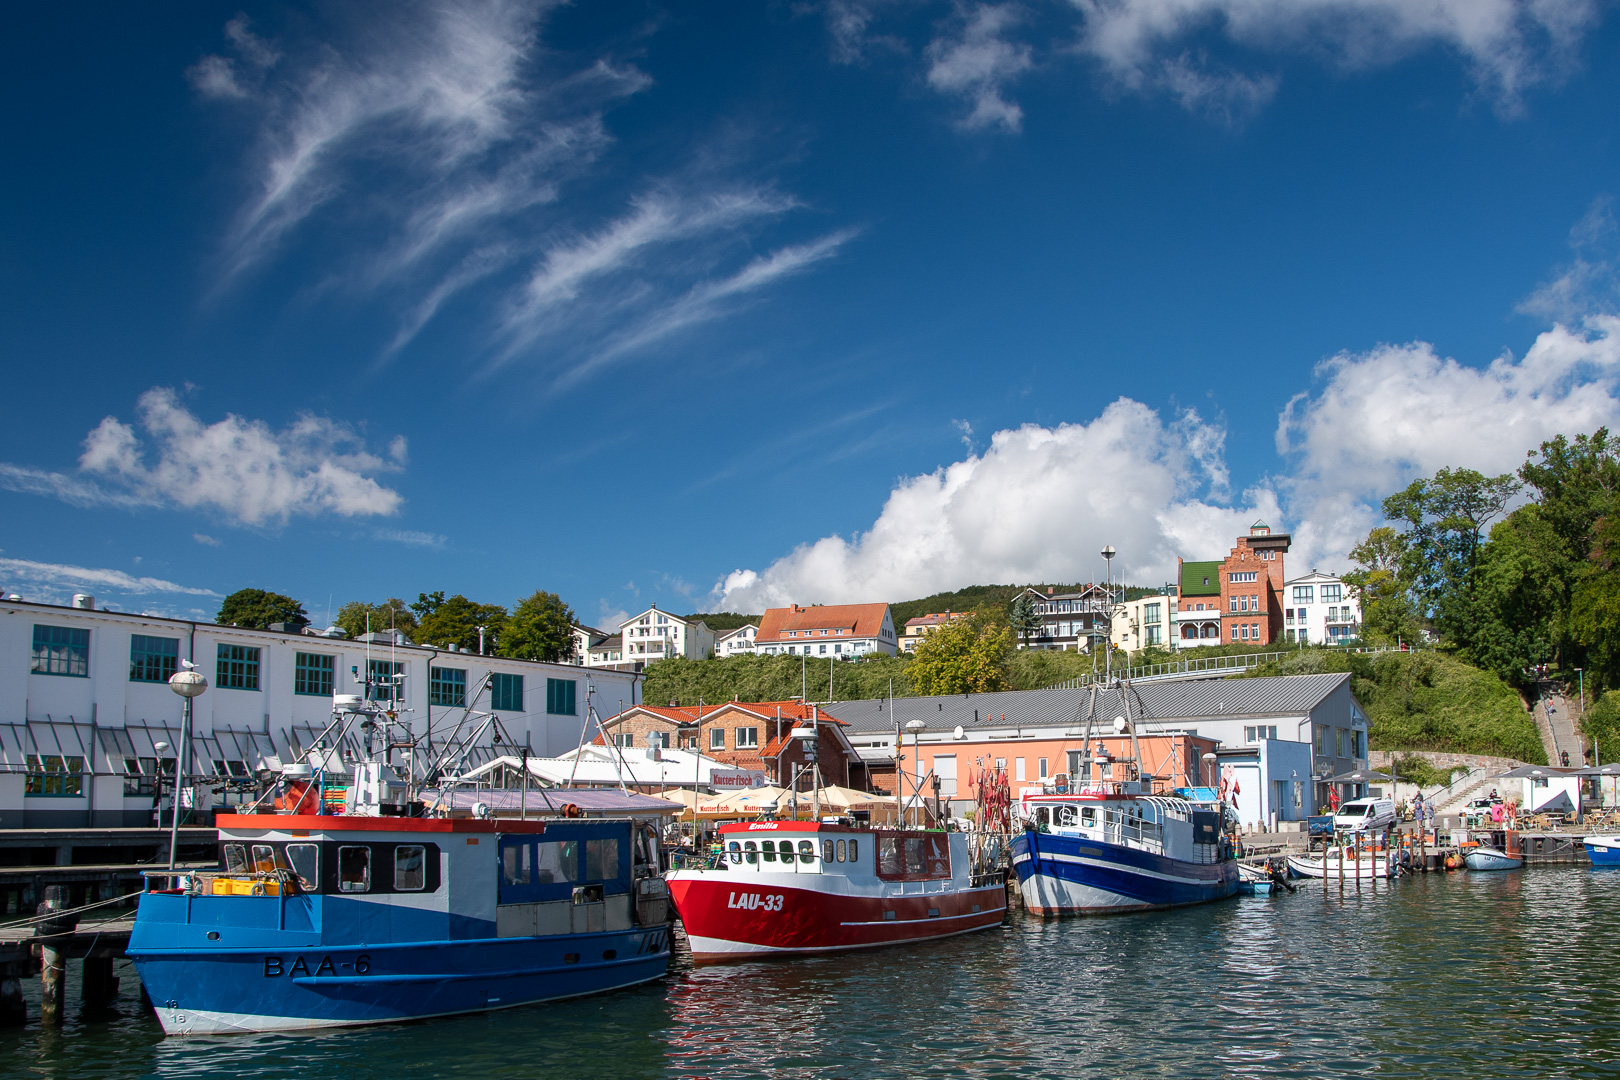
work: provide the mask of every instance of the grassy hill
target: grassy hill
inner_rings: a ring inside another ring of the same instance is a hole
[[[1353,691],[1368,713],[1371,748],[1382,750],[1420,750],[1497,755],[1546,765],[1544,745],[1519,693],[1495,675],[1472,666],[1449,654],[1434,650],[1404,653],[1359,654],[1327,649],[1307,649],[1241,677],[1350,671]]]

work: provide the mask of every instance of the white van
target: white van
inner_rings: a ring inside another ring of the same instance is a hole
[[[1395,813],[1393,800],[1386,798],[1364,798],[1344,802],[1334,814],[1334,826],[1336,830],[1359,831],[1376,831],[1395,824]]]

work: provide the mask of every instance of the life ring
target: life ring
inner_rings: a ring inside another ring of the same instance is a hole
[[[565,803],[561,808],[561,812],[564,817],[571,818],[578,818],[583,816],[583,813],[577,805],[572,803]]]

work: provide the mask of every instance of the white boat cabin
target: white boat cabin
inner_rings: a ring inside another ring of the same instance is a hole
[[[1222,835],[1220,810],[1211,808],[1206,809],[1184,799],[1165,796],[1116,796],[1072,795],[1027,797],[1023,800],[1025,821],[1038,832],[1059,833],[1183,860],[1212,863],[1218,861]]]

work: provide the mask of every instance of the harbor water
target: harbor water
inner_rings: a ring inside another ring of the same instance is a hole
[[[120,967],[122,998],[117,1015],[93,1022],[77,1015],[77,986],[69,985],[69,1019],[59,1033],[39,1030],[37,984],[29,987],[31,1026],[0,1032],[0,1057],[8,1077],[114,1077],[493,1078],[986,1077],[1576,1077],[1620,1075],[1620,1000],[1610,980],[1620,938],[1620,872],[1571,868],[1488,874],[1435,874],[1355,889],[1302,882],[1299,894],[1237,899],[1171,912],[1046,922],[1016,913],[1001,929],[921,946],[821,958],[695,968],[681,957],[661,983],[602,996],[468,1017],[315,1034],[172,1039],[137,1007],[132,969]]]

